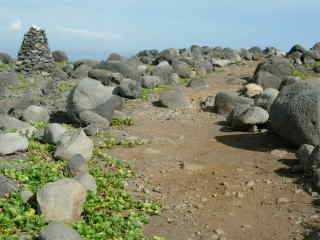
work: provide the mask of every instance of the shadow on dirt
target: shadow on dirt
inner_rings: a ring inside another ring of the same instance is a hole
[[[216,139],[217,141],[229,146],[242,149],[261,152],[266,152],[281,148],[290,148],[290,146],[277,136],[267,132],[265,133],[245,133],[225,135],[221,136],[217,136]]]

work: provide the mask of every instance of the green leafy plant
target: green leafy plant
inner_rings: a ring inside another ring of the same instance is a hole
[[[114,117],[116,118],[112,118],[111,126],[117,127],[124,126],[130,126],[134,125],[134,120],[130,117],[122,117],[124,118],[118,117]]]

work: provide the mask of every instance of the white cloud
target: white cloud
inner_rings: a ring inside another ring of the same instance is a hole
[[[64,27],[59,27],[58,30],[64,32],[71,34],[79,35],[80,36],[92,38],[106,40],[122,39],[121,35],[109,32],[100,32],[92,31],[85,29],[80,29]]]
[[[13,22],[12,22],[9,27],[10,31],[16,32],[20,31],[22,27],[22,23],[21,20],[17,20]]]

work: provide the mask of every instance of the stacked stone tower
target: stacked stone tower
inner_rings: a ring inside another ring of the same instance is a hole
[[[38,72],[51,72],[54,66],[54,61],[48,45],[48,42],[45,31],[33,25],[25,35],[18,55],[17,67],[16,71],[22,72],[26,74]]]

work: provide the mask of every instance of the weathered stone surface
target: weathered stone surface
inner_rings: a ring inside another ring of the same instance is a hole
[[[69,109],[74,112],[80,113],[82,111],[88,110],[92,110],[102,104],[106,103],[113,95],[114,88],[110,87],[103,86],[100,82],[89,78],[82,79],[80,82],[71,94],[70,99]]]
[[[161,80],[159,76],[150,76],[146,75],[148,76],[143,76],[142,79],[142,86],[145,88],[154,88],[161,84]]]
[[[159,76],[162,82],[162,83],[167,84],[171,84],[172,82],[171,76],[174,71],[172,67],[167,61],[162,61],[164,62],[160,62],[156,67],[153,72],[153,75],[158,76]]]
[[[93,152],[93,143],[91,139],[87,137],[83,131],[81,130],[77,130],[77,131],[65,133],[61,138],[57,146],[57,148],[54,155],[55,157],[56,158],[70,161],[74,155],[80,154],[81,155],[87,160],[91,159]]]
[[[255,105],[259,106],[268,111],[269,111],[272,105],[279,94],[279,91],[276,89],[270,88],[268,88],[264,90],[261,95],[260,95],[256,98],[255,99]]]
[[[93,68],[91,66],[84,64],[79,65],[81,66],[76,67],[72,73],[71,74],[72,77],[78,79],[80,79],[88,77],[88,75],[89,71]]]
[[[194,78],[196,79],[192,79],[188,84],[188,87],[190,87],[195,90],[202,90],[207,89],[209,85],[208,86],[208,82],[204,79],[202,78],[198,79],[200,78]]]
[[[28,122],[31,123],[40,122],[38,121],[44,122],[48,122],[50,118],[50,116],[48,111],[46,108],[39,106],[32,105],[25,109],[25,110],[23,114],[23,119]]]
[[[78,181],[71,179],[65,178],[52,183],[48,183],[38,191],[37,195],[37,199],[39,210],[44,216],[47,221],[54,221],[71,222],[79,219],[81,215],[82,210],[82,206],[86,199],[86,189]]]
[[[68,57],[66,53],[64,51],[60,50],[55,50],[57,51],[53,51],[52,54],[53,58],[55,62],[68,62]]]
[[[263,89],[260,85],[252,83],[245,85],[244,90],[244,94],[245,92],[246,96],[251,98],[259,95],[262,94],[263,90]]]
[[[55,123],[51,124],[49,124],[46,128],[44,132],[44,141],[51,144],[56,144],[60,141],[61,137],[65,134],[66,130],[62,125]]]
[[[24,137],[17,133],[7,133],[5,134],[0,134],[0,155],[7,155],[12,154],[16,152],[22,151],[26,151],[28,148],[28,141],[26,137]]]
[[[3,197],[12,192],[16,191],[18,188],[18,184],[14,181],[4,176],[0,175],[0,197]]]
[[[298,150],[296,153],[296,155],[299,161],[300,165],[304,170],[306,172],[310,171],[312,168],[312,162],[310,157],[314,149],[314,146],[306,144],[303,144]]]
[[[87,161],[82,155],[78,154],[76,156],[75,154],[69,162],[67,166],[67,170],[72,176],[76,176],[84,174],[88,172],[89,172],[88,165],[87,166]]]
[[[27,73],[40,71],[49,72],[53,71],[54,65],[54,60],[48,46],[48,41],[44,30],[33,26],[29,30],[24,36],[23,42],[21,46],[20,50],[18,54],[18,60],[16,66],[16,70],[18,71]]]
[[[274,132],[278,134],[293,144],[300,146],[303,144],[320,145],[320,117],[319,113],[320,105],[320,81],[316,79],[312,80],[308,80],[296,83],[283,88],[278,97],[272,105],[271,107],[270,114],[271,126]]]
[[[82,111],[79,115],[80,121],[87,125],[93,124],[95,126],[100,128],[101,129],[105,129],[109,128],[110,124],[110,123],[107,119],[96,113],[92,111]]]
[[[31,136],[35,131],[35,128],[29,124],[7,115],[2,115],[1,113],[0,118],[0,129],[6,131],[15,131],[22,134],[23,135]]]
[[[131,79],[124,79],[120,84],[118,91],[119,91],[119,95],[122,97],[132,99],[138,98],[141,94],[141,85],[140,81],[136,81]]]
[[[77,175],[74,179],[76,180],[84,186],[86,190],[91,191],[94,193],[98,192],[97,191],[97,187],[96,182],[94,177],[88,173],[82,173],[84,174]]]
[[[39,240],[80,240],[82,239],[80,235],[74,229],[63,223],[53,222],[49,224],[49,225],[42,229],[39,236]]]
[[[227,114],[231,112],[236,105],[241,104],[247,104],[252,105],[254,104],[254,100],[249,98],[240,96],[236,93],[232,92],[220,92],[216,95],[215,100],[215,111],[220,114]]]
[[[181,89],[175,88],[177,89],[166,91],[161,93],[159,98],[159,102],[161,106],[166,107],[171,109],[175,109],[190,108],[191,106],[191,102]]]

